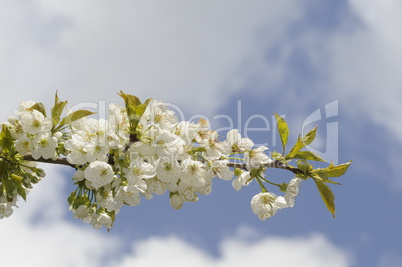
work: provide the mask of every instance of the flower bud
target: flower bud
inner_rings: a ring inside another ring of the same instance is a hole
[[[17,118],[15,116],[12,116],[8,117],[8,122],[11,124],[15,124],[17,122]]]
[[[170,204],[173,208],[177,210],[181,208],[183,205],[183,201],[180,195],[176,194],[172,194],[170,198]]]
[[[234,175],[238,177],[244,172],[240,169],[238,168],[235,168],[234,171]]]

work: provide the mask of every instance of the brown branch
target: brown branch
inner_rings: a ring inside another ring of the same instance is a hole
[[[138,138],[136,134],[130,134],[129,138],[130,137],[129,143],[124,147],[122,151],[123,153],[127,152],[131,145],[136,142],[141,140],[139,139]]]
[[[66,158],[57,158],[56,160],[50,159],[46,159],[40,158],[36,160],[30,155],[24,155],[24,160],[28,161],[32,161],[44,163],[56,164],[69,166],[75,168],[76,168],[76,165],[69,163]],[[303,173],[300,169],[294,167],[290,167],[285,165],[279,161],[273,161],[272,163],[266,164],[265,165],[266,168],[275,168],[287,170],[293,172],[294,174],[298,174]],[[247,170],[246,165],[245,163],[239,163],[229,162],[228,165],[229,167],[238,168],[240,169]],[[113,155],[109,155],[109,158],[108,163],[112,165],[114,164],[114,162]]]
[[[56,160],[50,159],[46,159],[42,158],[42,157],[38,159],[34,159],[31,155],[25,155],[24,158],[24,160],[28,161],[32,161],[37,162],[54,164],[63,165],[72,167],[76,169],[77,165],[69,163],[66,158],[57,158]],[[113,155],[109,154],[108,157],[108,163],[112,165],[114,165],[114,162]]]
[[[69,163],[66,158],[57,158],[56,160],[50,159],[43,159],[42,157],[38,159],[34,159],[31,155],[25,155],[24,158],[24,160],[28,161],[32,161],[44,163],[56,164],[69,166],[75,168],[76,168],[76,165]]]
[[[265,164],[264,167],[269,168],[276,168],[281,169],[288,170],[294,173],[294,174],[298,174],[303,173],[300,169],[294,167],[290,167],[283,164],[282,162],[278,161],[274,161],[271,163]],[[246,170],[246,164],[244,163],[235,163],[231,162],[227,164],[230,167],[242,169]]]

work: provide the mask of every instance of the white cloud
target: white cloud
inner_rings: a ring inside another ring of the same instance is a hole
[[[268,25],[274,39],[293,18],[298,16],[298,5],[296,1],[221,1],[212,3],[200,1],[121,1],[117,4],[109,1],[49,1],[16,1],[0,6],[1,27],[0,62],[3,74],[0,80],[0,86],[8,90],[10,99],[25,97],[47,101],[57,88],[62,97],[69,98],[75,103],[79,101],[117,100],[116,91],[121,90],[138,95],[142,98],[152,97],[203,113],[212,111],[224,103],[232,89],[224,89],[228,82],[233,83],[234,79],[241,79],[244,73],[235,73],[239,65],[247,63],[247,58],[253,54],[258,45],[258,31],[262,25]],[[17,104],[3,100],[5,106],[10,110]]]
[[[335,95],[342,94],[350,98],[353,103],[350,113],[355,112],[356,106],[388,128],[402,141],[402,125],[394,122],[402,111],[400,103],[402,80],[398,72],[402,67],[402,39],[399,33],[402,28],[401,3],[397,0],[372,1],[350,0],[349,5],[361,26],[345,17],[344,23],[335,30],[318,32],[313,28],[305,30],[295,39],[288,27],[302,22],[306,19],[305,6],[296,1],[222,1],[213,3],[196,1],[119,1],[119,5],[106,1],[47,1],[16,1],[0,3],[0,88],[8,95],[0,101],[3,121],[13,110],[20,100],[34,99],[51,104],[54,91],[58,89],[61,97],[69,99],[72,104],[82,101],[119,101],[115,92],[121,89],[144,98],[152,97],[175,104],[198,113],[212,113],[249,79],[255,78],[264,85],[254,87],[267,88],[282,88],[288,78],[287,71],[289,59],[297,47],[301,48],[315,67],[327,73],[331,80],[324,86],[335,91]],[[310,97],[283,92],[289,103],[311,103]],[[276,56],[267,63],[267,54]],[[319,51],[326,51],[325,56]]]
[[[185,266],[214,266],[218,267],[263,265],[276,266],[298,266],[315,267],[328,266],[332,267],[351,266],[350,256],[343,250],[335,246],[323,236],[319,234],[315,234],[305,237],[295,237],[291,238],[277,237],[265,237],[252,241],[240,235],[222,240],[220,247],[220,256],[214,257],[203,250],[175,236],[163,237],[152,237],[134,243],[132,247],[132,254],[124,257],[122,261],[118,266],[122,267],[131,266],[174,266],[178,267]]]
[[[2,266],[18,266],[39,265],[44,267],[51,266],[100,266],[108,258],[112,258],[114,253],[121,248],[117,237],[93,230],[87,225],[77,225],[63,219],[68,210],[64,188],[68,179],[64,173],[60,172],[60,168],[53,166],[46,166],[47,176],[34,187],[28,196],[26,204],[22,201],[17,203],[21,208],[15,208],[12,217],[0,220],[0,234],[1,238],[0,247],[2,258]]]
[[[373,118],[376,122],[387,127],[402,143],[402,125],[394,122],[399,120],[402,109],[402,78],[400,74],[402,67],[402,39],[400,35],[402,28],[402,19],[400,15],[402,8],[401,2],[396,0],[372,1],[350,0],[350,5],[354,14],[361,25],[352,30],[347,28],[340,29],[331,39],[331,59],[332,65],[330,69],[332,86],[350,98],[351,102],[349,113],[356,113],[356,107]]]

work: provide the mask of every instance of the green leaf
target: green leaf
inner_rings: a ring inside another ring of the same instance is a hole
[[[26,200],[26,190],[23,186],[21,180],[20,182],[16,182],[14,183],[16,186],[17,191],[20,196],[24,199],[25,202]]]
[[[148,104],[151,99],[146,100],[146,102],[142,104],[138,97],[131,95],[125,94],[124,92],[120,91],[119,96],[121,96],[124,100],[129,120],[130,124],[130,129],[132,133],[135,133],[138,124],[141,118],[145,111]]]
[[[95,114],[96,113],[86,110],[78,110],[71,113],[61,120],[60,125],[54,130],[56,131],[63,127],[63,126],[71,123],[79,119]]]
[[[119,91],[121,92],[117,94],[123,98],[127,109],[132,109],[141,104],[141,102],[139,98],[135,96],[126,94],[122,91]]]
[[[337,177],[341,176],[346,172],[349,167],[351,163],[351,161],[350,161],[347,163],[341,164],[336,166],[332,164],[328,167],[326,168],[327,170],[326,172],[328,177]]]
[[[29,110],[31,111],[36,110],[42,113],[44,117],[47,117],[46,112],[45,106],[41,103],[37,103],[35,104],[28,109]]]
[[[67,203],[68,201],[69,205],[72,205],[74,202],[77,196],[76,197],[76,193],[74,190],[67,199]]]
[[[288,140],[289,133],[289,129],[287,124],[283,118],[281,117],[276,113],[275,114],[276,119],[277,123],[277,126],[281,140],[282,144],[282,154],[284,154],[286,145]]]
[[[294,159],[298,159],[309,160],[325,162],[325,160],[320,157],[320,156],[313,152],[309,151],[298,151],[293,157]]]
[[[317,126],[316,127],[306,134],[305,136],[301,137],[299,136],[296,142],[296,143],[291,150],[285,157],[285,159],[293,159],[296,154],[303,148],[308,145],[314,140],[316,136]]]
[[[55,101],[54,105],[51,110],[52,121],[53,123],[53,128],[59,123],[60,119],[60,117],[67,103],[67,101],[59,101],[59,99],[56,91],[55,97]]]
[[[338,165],[334,165],[332,162],[328,167],[324,168],[319,168],[312,171],[312,173],[316,173],[317,174],[321,177],[339,177],[343,175],[347,170],[351,163],[351,161],[350,161],[347,163],[342,164]]]
[[[324,203],[329,211],[330,211],[333,217],[335,218],[335,202],[334,204],[335,197],[332,191],[325,183],[321,182],[315,180],[316,185]]]
[[[328,179],[328,177],[325,172],[318,173],[310,172],[308,175],[314,179],[321,182],[329,183],[339,185],[341,185],[341,183],[338,183]]]
[[[0,134],[0,147],[9,151],[12,149],[13,145],[13,139],[9,130],[5,124],[2,125],[2,130]]]

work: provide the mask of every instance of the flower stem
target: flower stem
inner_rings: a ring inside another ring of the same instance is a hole
[[[263,184],[260,179],[261,178],[257,176],[256,179],[261,189],[261,192],[264,193],[268,192],[268,191]]]

